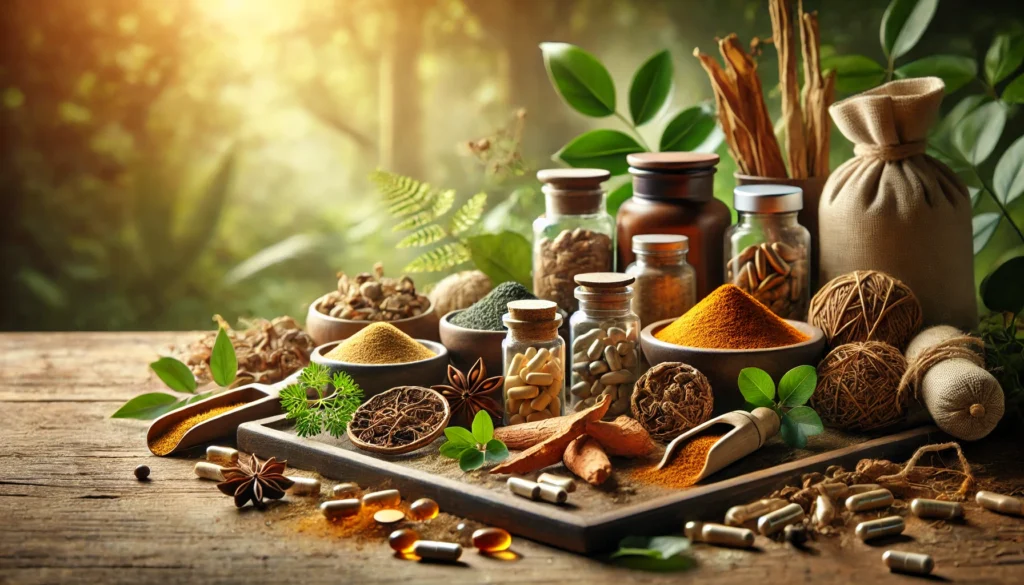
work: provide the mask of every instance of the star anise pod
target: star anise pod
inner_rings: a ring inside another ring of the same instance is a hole
[[[223,493],[234,497],[235,505],[240,508],[250,501],[258,508],[264,508],[264,498],[271,499],[281,499],[287,490],[293,485],[293,481],[283,475],[286,466],[285,462],[278,462],[272,457],[261,464],[255,455],[250,455],[248,460],[240,456],[236,467],[228,467],[223,470],[225,480],[217,485],[218,489]]]
[[[486,377],[486,369],[482,359],[478,358],[470,370],[467,376],[450,364],[447,371],[449,385],[434,385],[430,388],[439,392],[447,399],[451,412],[451,424],[469,428],[477,412],[483,410],[489,413],[496,422],[500,422],[502,411],[501,401],[494,396],[502,386],[504,380],[503,376]]]

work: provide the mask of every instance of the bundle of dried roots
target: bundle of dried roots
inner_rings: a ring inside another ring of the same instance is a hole
[[[431,441],[442,432],[450,417],[450,412],[445,398],[435,391],[426,388],[413,386],[400,386],[374,396],[356,410],[348,427],[348,435],[358,447],[371,450],[396,453],[414,449]]]

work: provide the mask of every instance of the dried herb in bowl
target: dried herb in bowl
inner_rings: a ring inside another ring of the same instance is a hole
[[[427,388],[414,386],[400,386],[374,396],[357,409],[348,425],[347,434],[352,443],[361,449],[373,452],[391,454],[401,454],[426,446],[442,433],[450,417],[450,411],[447,400],[436,391]]]

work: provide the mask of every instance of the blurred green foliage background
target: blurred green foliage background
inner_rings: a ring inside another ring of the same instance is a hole
[[[0,243],[4,297],[0,330],[210,329],[212,315],[303,316],[307,303],[334,286],[336,270],[359,272],[381,259],[394,276],[417,252],[400,249],[367,175],[378,166],[458,190],[460,203],[481,189],[490,193],[489,206],[501,205],[513,192],[533,204],[516,206],[518,217],[500,210],[484,220],[491,225],[526,226],[539,200],[528,191],[534,170],[551,165],[550,155],[582,130],[609,125],[577,115],[560,101],[546,78],[538,43],[563,40],[587,49],[606,63],[622,93],[632,72],[650,54],[668,48],[677,71],[673,109],[710,99],[708,81],[691,53],[695,47],[716,54],[715,37],[737,32],[743,40],[772,34],[765,0],[9,0],[0,11],[0,180],[5,220]],[[949,52],[982,60],[996,33],[1022,29],[1020,2],[943,0],[927,33],[908,58]],[[863,54],[882,61],[877,28],[888,1],[830,2],[807,0],[806,9],[818,9],[825,52]],[[466,145],[507,127],[520,107],[526,112],[520,165],[508,173],[489,173]],[[1018,241],[1004,224],[977,260],[979,275]],[[715,194],[730,201],[733,166],[724,151]],[[1024,116],[1011,115],[997,153],[1022,134]],[[768,89],[777,82],[774,50],[762,55],[762,80]],[[853,154],[850,145],[834,132],[833,168]],[[657,137],[666,119],[642,130]],[[769,103],[778,111],[777,90]],[[418,277],[418,285],[440,277]]]

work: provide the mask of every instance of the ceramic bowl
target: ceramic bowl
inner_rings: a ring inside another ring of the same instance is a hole
[[[450,320],[463,311],[458,310],[447,313],[440,321],[439,331],[441,343],[448,349],[452,363],[463,372],[468,372],[478,358],[483,358],[484,365],[488,376],[503,375],[503,357],[501,345],[507,334],[507,330],[495,331],[487,331],[470,329],[453,324]]]
[[[395,364],[358,364],[344,362],[324,357],[341,342],[333,341],[316,347],[310,355],[311,361],[328,367],[332,375],[338,371],[345,371],[359,384],[364,393],[364,400],[397,386],[417,386],[428,387],[446,383],[447,368],[449,355],[445,347],[439,343],[421,339],[415,340],[437,355],[430,358],[414,362]]]
[[[710,381],[714,397],[714,415],[744,408],[745,401],[738,389],[737,380],[740,371],[747,367],[755,367],[765,370],[777,382],[788,370],[801,365],[817,366],[824,353],[825,341],[823,333],[820,329],[800,321],[786,320],[789,324],[810,337],[808,341],[783,347],[763,349],[708,349],[674,345],[655,338],[655,334],[675,319],[667,319],[647,325],[641,332],[641,345],[647,360],[652,366],[665,362],[681,362],[693,366],[705,375]]]
[[[307,312],[306,323],[306,330],[317,344],[325,344],[329,342],[347,339],[362,329],[375,321],[358,321],[342,319],[327,315],[316,309],[326,294],[311,303]],[[387,322],[415,339],[424,339],[432,341],[439,341],[438,324],[438,318],[432,304],[424,313],[414,317]]]

